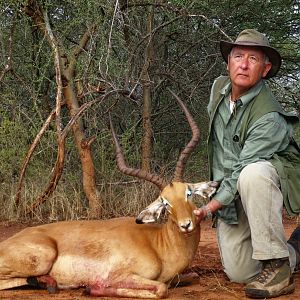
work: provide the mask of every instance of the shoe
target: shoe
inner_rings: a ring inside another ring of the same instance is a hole
[[[263,268],[261,272],[254,278],[254,280],[247,284],[245,288],[245,293],[247,297],[260,299],[271,298],[287,294],[294,292],[295,288],[292,276],[288,257],[282,259],[276,259],[263,261]]]
[[[294,272],[299,272],[300,270],[300,226],[298,226],[293,232],[290,237],[288,241],[286,242],[288,243],[295,249],[296,255],[296,264]]]

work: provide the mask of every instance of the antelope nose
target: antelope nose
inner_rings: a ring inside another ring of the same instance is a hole
[[[191,220],[187,220],[187,221],[181,224],[180,227],[185,231],[189,230],[192,224],[192,221]]]

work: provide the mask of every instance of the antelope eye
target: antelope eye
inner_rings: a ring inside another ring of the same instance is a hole
[[[162,198],[161,200],[163,204],[163,205],[167,206],[168,205],[168,201],[165,200],[167,199]]]
[[[192,195],[192,191],[191,190],[187,190],[186,193],[187,197],[191,197]]]

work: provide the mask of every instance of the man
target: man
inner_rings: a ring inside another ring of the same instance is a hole
[[[300,212],[300,150],[292,136],[292,125],[298,121],[297,117],[284,111],[274,97],[264,80],[275,76],[281,65],[281,57],[277,50],[271,47],[267,38],[256,30],[246,29],[239,34],[235,42],[221,41],[220,46],[222,55],[227,64],[228,76],[221,76],[213,84],[208,110],[210,121],[208,148],[211,179],[220,182],[218,190],[208,204],[194,211],[200,221],[212,213],[216,216],[218,242],[224,271],[232,281],[246,283],[245,292],[249,298],[270,298],[293,292],[295,288],[292,273],[300,269],[300,229],[299,225],[287,242],[281,217],[284,205],[289,214],[297,216]]]

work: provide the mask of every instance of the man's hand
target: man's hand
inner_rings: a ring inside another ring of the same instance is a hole
[[[209,217],[219,209],[222,207],[222,206],[218,200],[214,199],[212,199],[208,204],[197,209],[196,209],[193,211],[197,218],[197,222],[199,223],[206,218]]]
[[[204,207],[200,207],[202,208],[198,208],[194,210],[194,214],[196,215],[196,222],[199,223],[203,220],[206,219],[207,215],[208,217],[208,213]]]

